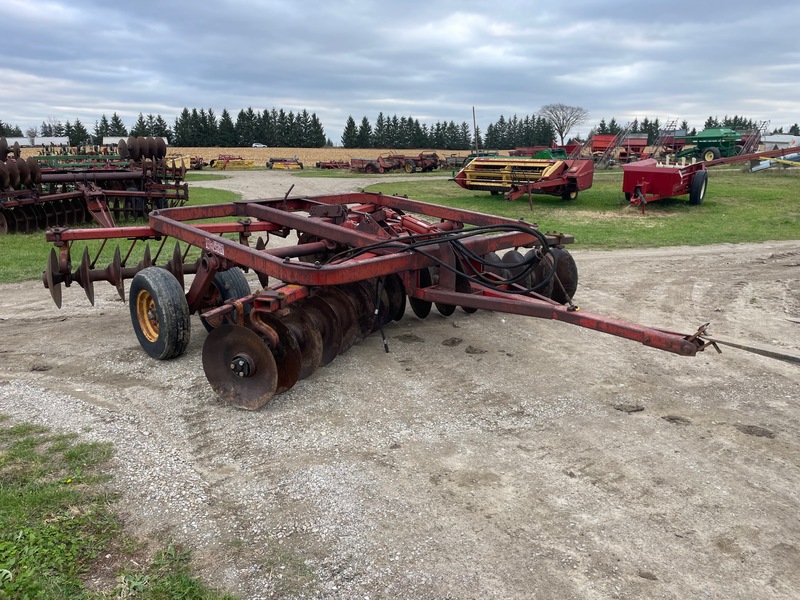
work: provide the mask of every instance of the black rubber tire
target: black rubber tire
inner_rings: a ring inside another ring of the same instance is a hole
[[[554,301],[565,304],[571,300],[577,290],[578,284],[578,269],[573,257],[567,250],[559,248],[552,248],[550,252],[557,258],[556,275],[558,278],[559,282],[554,282],[553,290],[550,296]]]
[[[706,194],[708,173],[704,169],[696,173],[690,186],[689,205],[698,205],[702,203]]]
[[[243,271],[239,267],[235,267],[226,271],[217,272],[213,280],[213,286],[217,289],[218,293],[214,307],[220,306],[228,300],[237,299],[250,295],[252,291]],[[211,331],[216,328],[201,317],[201,322],[207,331]],[[206,306],[204,309],[212,308],[212,306]]]
[[[408,173],[414,173],[417,169],[415,162],[412,160],[407,160],[405,163],[405,171]]]
[[[571,188],[563,188],[561,195],[562,200],[571,201],[577,199],[578,195],[578,190]]]
[[[734,155],[738,156],[741,155],[744,149],[744,146],[738,144],[734,146]]]
[[[378,172],[378,168],[375,165],[371,164],[367,164],[364,169],[365,173],[370,174],[374,174]]]
[[[719,149],[715,147],[709,147],[702,152],[701,157],[704,162],[715,160],[721,157],[721,154]]]
[[[129,305],[132,324],[138,340],[141,346],[150,357],[160,360],[165,360],[175,358],[183,354],[188,346],[190,338],[190,312],[183,289],[176,278],[168,270],[158,267],[149,267],[136,274],[132,281],[129,296]]]

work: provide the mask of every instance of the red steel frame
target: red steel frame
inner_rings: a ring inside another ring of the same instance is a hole
[[[443,236],[464,226],[519,225],[519,221],[409,200],[403,197],[361,192],[346,194],[292,197],[241,201],[227,204],[195,206],[157,210],[150,213],[149,226],[78,230],[60,229],[48,231],[46,238],[61,247],[61,264],[68,260],[71,241],[104,238],[157,239],[169,236],[203,250],[205,257],[186,299],[194,312],[198,309],[195,302],[218,269],[238,266],[274,277],[282,282],[240,300],[203,313],[206,318],[233,311],[241,312],[243,303],[253,302],[277,310],[306,295],[308,287],[334,285],[377,278],[396,273],[401,277],[408,295],[421,300],[562,321],[639,342],[645,345],[690,357],[707,345],[700,337],[705,327],[690,335],[653,328],[582,311],[572,304],[564,305],[533,292],[514,294],[514,285],[505,291],[472,283],[466,291],[454,272],[441,268],[437,284],[421,287],[417,275],[420,270],[437,264],[432,258],[404,248],[420,235]],[[461,243],[480,256],[503,249],[539,245],[538,238],[532,234],[516,231],[464,238]],[[292,230],[318,238],[315,243],[260,250],[219,235],[238,231],[241,235],[264,230],[285,237]],[[316,264],[289,260],[293,257],[311,254],[333,242],[353,248],[364,248],[383,241],[392,243],[345,261],[333,264]],[[443,263],[457,268],[457,261],[450,245],[442,242],[426,250]],[[399,217],[403,227],[393,236],[374,222],[386,212]],[[559,246],[573,241],[572,235],[547,233],[548,245]],[[237,219],[226,223],[188,223],[194,220],[226,218]],[[404,213],[415,213],[441,220],[433,223]],[[342,218],[345,208],[348,215],[361,216],[358,224]],[[315,219],[302,214],[314,211]]]

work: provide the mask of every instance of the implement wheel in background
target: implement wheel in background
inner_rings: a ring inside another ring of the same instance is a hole
[[[164,360],[178,357],[185,351],[190,339],[190,313],[183,289],[176,278],[168,270],[158,267],[149,267],[136,274],[131,283],[129,299],[130,313],[133,327],[140,344],[147,354],[159,360]]]
[[[690,186],[690,192],[689,205],[698,205],[702,203],[706,192],[708,175],[707,171],[698,171],[695,175]]]

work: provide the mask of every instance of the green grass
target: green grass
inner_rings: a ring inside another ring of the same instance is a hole
[[[74,434],[53,434],[46,428],[24,423],[11,426],[6,416],[0,415],[0,560],[0,598],[90,599],[111,597],[156,599],[167,598],[231,598],[214,592],[191,575],[190,552],[171,545],[159,552],[146,566],[136,566],[142,545],[122,532],[121,522],[113,511],[115,496],[108,491],[106,466],[114,451],[110,443],[84,443]],[[84,583],[87,578],[104,570],[111,556],[114,562],[116,578],[106,582],[106,589],[88,591]]]
[[[622,173],[618,171],[597,172],[591,189],[581,192],[576,200],[567,202],[556,196],[533,195],[533,211],[529,207],[527,196],[511,202],[485,192],[472,192],[461,188],[451,181],[398,182],[372,185],[365,189],[390,194],[407,195],[413,199],[536,222],[542,230],[554,230],[572,234],[576,237],[576,247],[602,249],[754,242],[766,240],[800,239],[800,170],[778,170],[750,173],[728,168],[724,170],[712,169],[709,173],[708,189],[704,202],[697,206],[688,205],[688,196],[648,203],[644,215],[639,207],[629,205],[622,192]]]
[[[470,192],[447,180],[433,179],[421,173],[419,180],[387,183],[381,183],[381,176],[376,174],[368,190],[408,196],[413,199],[536,222],[543,231],[556,230],[574,235],[579,248],[603,249],[754,242],[765,240],[800,239],[800,170],[772,170],[753,174],[728,168],[710,170],[707,196],[700,206],[689,206],[687,196],[649,203],[643,215],[640,209],[627,203],[621,190],[623,174],[619,171],[601,171],[595,175],[593,187],[581,193],[576,200],[567,203],[559,197],[533,195],[533,212],[529,208],[527,196],[511,203],[485,192]],[[45,240],[43,232],[0,236],[0,282],[12,282],[39,278],[46,265],[50,246]],[[231,192],[196,187],[190,190],[190,205],[198,205],[233,201],[239,197]],[[292,171],[295,176],[331,177],[357,177],[350,174],[320,170]],[[115,244],[109,244],[96,264],[104,266],[110,262]],[[140,243],[129,262],[135,264],[140,258],[143,247]],[[93,257],[100,243],[90,241],[88,245]],[[81,257],[72,255],[73,269],[77,268]],[[162,251],[172,254],[173,243]],[[157,245],[151,244],[153,254]]]
[[[184,178],[184,180],[188,182],[197,181],[208,181],[229,179],[231,176],[227,175],[213,173],[187,172]]]
[[[47,264],[48,255],[53,244],[47,243],[43,230],[30,233],[0,236],[0,283],[20,281],[40,278]],[[234,201],[240,198],[238,194],[227,191],[197,187],[190,190],[190,205],[214,204]],[[115,245],[108,243],[97,264],[104,267],[112,258]],[[92,259],[100,246],[100,242],[90,241],[85,245],[89,248]],[[137,251],[130,257],[134,264],[140,260],[144,246],[137,244]],[[135,221],[125,221],[123,225],[147,225],[146,220],[140,219]],[[72,256],[73,270],[80,264],[81,256]],[[174,243],[165,248],[164,252],[168,252],[165,256],[170,257]],[[100,227],[95,224],[86,224],[79,227]],[[151,244],[151,252],[155,253],[157,244]]]

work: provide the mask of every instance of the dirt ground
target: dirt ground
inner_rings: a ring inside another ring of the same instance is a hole
[[[715,599],[798,598],[800,584],[800,366],[729,348],[688,359],[566,324],[484,312],[418,319],[411,312],[385,329],[390,351],[386,354],[379,335],[372,335],[255,413],[233,409],[219,401],[203,375],[201,352],[206,333],[195,317],[189,351],[174,361],[154,362],[139,349],[127,311],[111,286],[96,285],[96,307],[91,307],[78,286],[64,290],[64,309],[57,309],[40,282],[0,285],[0,413],[115,443],[114,485],[121,493],[121,509],[132,532],[156,540],[173,540],[192,548],[203,578],[244,598],[297,597],[360,598]],[[583,310],[690,333],[707,321],[715,333],[800,353],[800,241],[608,252],[573,250],[581,276],[576,301]],[[231,180],[193,184],[234,189],[249,197],[282,196],[293,182],[293,194],[342,191],[365,185],[358,179],[298,179],[282,172],[238,173]]]

